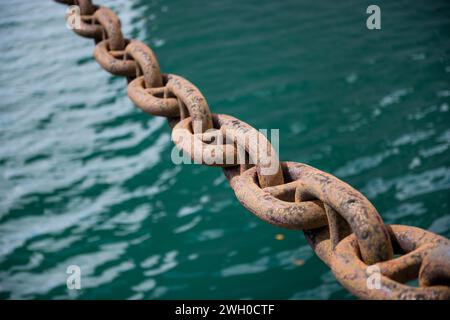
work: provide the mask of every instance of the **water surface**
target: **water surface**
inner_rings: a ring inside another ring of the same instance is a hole
[[[64,7],[51,1],[3,0],[0,5],[0,29],[2,56],[0,70],[0,298],[39,299],[161,299],[183,298],[282,299],[352,299],[308,246],[301,233],[273,227],[252,216],[239,204],[219,169],[190,165],[178,166],[171,163],[170,131],[163,118],[151,117],[133,107],[126,94],[126,81],[103,72],[92,57],[93,43],[75,35],[64,26]],[[374,204],[386,222],[419,226],[450,238],[450,151],[449,107],[450,101],[450,3],[446,1],[378,1],[382,14],[382,31],[368,31],[365,25],[368,1],[239,1],[235,0],[183,1],[104,1],[98,1],[119,13],[125,35],[152,45],[164,72],[182,75],[200,87],[214,113],[231,114],[259,128],[280,128],[280,159],[309,164],[334,174],[362,191]],[[74,263],[82,269],[82,291],[69,291],[66,286],[66,268]],[[284,235],[284,240],[275,240],[278,234]]]

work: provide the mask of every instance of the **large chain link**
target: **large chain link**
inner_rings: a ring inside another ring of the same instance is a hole
[[[168,118],[170,126],[174,128],[172,138],[177,147],[197,163],[223,167],[224,173],[241,204],[261,219],[276,226],[304,231],[307,240],[316,253],[332,270],[338,281],[353,294],[363,299],[450,299],[450,240],[419,228],[397,225],[385,225],[377,211],[367,198],[349,185],[335,177],[305,164],[290,162],[279,163],[277,154],[265,136],[249,125],[231,116],[212,114],[205,98],[197,87],[182,77],[170,74],[162,74],[156,56],[150,48],[140,41],[125,39],[122,34],[120,21],[116,14],[108,8],[94,5],[90,0],[54,0],[61,3],[80,6],[81,26],[73,31],[78,34],[95,40],[94,56],[98,63],[111,74],[128,77],[128,95],[137,106],[147,113]],[[218,133],[230,139],[235,143],[210,143]],[[377,270],[379,285],[375,289],[368,284],[374,277],[373,270]],[[419,286],[415,287],[404,283],[415,279],[419,279]],[[268,174],[266,169],[274,163],[277,167]]]

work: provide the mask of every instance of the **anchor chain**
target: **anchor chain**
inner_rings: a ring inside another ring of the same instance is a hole
[[[128,95],[135,105],[150,115],[166,117],[173,130],[172,139],[177,147],[197,163],[221,167],[239,202],[247,209],[261,219],[276,226],[303,231],[308,242],[316,253],[331,269],[337,280],[355,296],[365,299],[450,299],[450,240],[419,228],[400,225],[386,225],[377,211],[367,198],[349,185],[334,176],[302,163],[292,162],[280,162],[270,142],[254,128],[240,120],[227,115],[212,114],[205,98],[197,87],[181,76],[161,73],[159,64],[153,50],[140,41],[123,37],[120,20],[110,8],[95,5],[89,0],[54,0],[60,3],[79,6],[81,15],[79,28],[73,30],[79,35],[95,40],[94,57],[101,67],[112,74],[127,77],[128,81]],[[219,133],[231,139],[234,143],[209,143]],[[379,270],[379,288],[368,286],[374,274],[371,270]],[[418,278],[419,286],[413,286],[405,283]],[[273,171],[266,170],[272,166]]]

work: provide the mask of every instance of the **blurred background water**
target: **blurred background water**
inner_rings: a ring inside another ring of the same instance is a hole
[[[144,299],[201,298],[352,299],[307,245],[301,232],[278,229],[255,218],[238,203],[219,169],[190,165],[178,166],[171,163],[170,131],[163,118],[151,117],[133,107],[126,94],[126,81],[103,72],[92,57],[93,43],[70,32],[64,22],[65,7],[50,1],[1,0],[0,4],[0,29],[2,56],[0,70],[0,298],[39,299]],[[358,188],[372,201],[386,222],[423,227],[450,238],[449,188],[450,184],[449,122],[450,84],[450,3],[446,1],[375,1],[381,7],[382,31],[369,31],[366,27],[368,1],[255,1],[222,0],[182,1],[105,0],[96,2],[111,7],[121,18],[125,35],[145,42],[154,48],[163,71],[183,75],[201,88],[213,112],[233,115],[259,128],[280,128],[280,159],[307,163],[332,173]],[[69,291],[66,286],[66,267],[73,264],[81,266],[81,291]]]

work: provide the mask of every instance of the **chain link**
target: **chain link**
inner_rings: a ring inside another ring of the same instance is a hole
[[[335,177],[305,164],[290,162],[279,163],[278,157],[269,141],[253,127],[231,116],[212,114],[205,98],[197,87],[182,77],[170,74],[162,74],[156,56],[150,48],[140,41],[125,39],[122,34],[120,19],[108,8],[94,5],[90,0],[54,0],[69,5],[80,5],[81,16],[80,28],[73,30],[78,34],[95,40],[94,57],[101,66],[110,73],[128,78],[128,94],[133,103],[147,113],[168,118],[169,124],[173,129],[172,139],[178,148],[199,164],[223,167],[224,173],[241,204],[261,219],[276,226],[304,231],[305,237],[318,256],[330,267],[337,280],[354,295],[366,299],[450,299],[450,241],[443,237],[415,227],[396,225],[386,225],[369,200],[349,185]],[[379,270],[379,288],[373,289],[367,283],[371,281],[373,266]],[[419,279],[419,286],[415,287],[404,283],[414,279]],[[273,172],[267,173],[268,166],[275,166]],[[227,138],[218,142],[217,137],[221,135]]]

